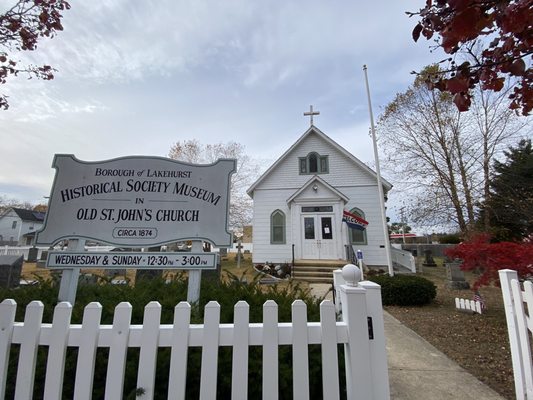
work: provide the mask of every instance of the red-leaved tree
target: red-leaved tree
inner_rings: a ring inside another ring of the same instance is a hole
[[[36,49],[39,37],[53,37],[57,31],[64,30],[61,23],[62,13],[71,7],[66,0],[18,0],[15,5],[0,16],[0,85],[6,83],[8,76],[15,76],[21,73],[27,73],[30,77],[35,77],[46,80],[54,79],[54,69],[48,65],[39,66],[33,65],[23,65],[19,60],[15,58],[14,53],[21,51],[31,51]],[[9,104],[6,96],[0,93],[0,109],[8,110]]]
[[[498,269],[509,269],[516,270],[520,278],[527,278],[533,276],[533,242],[506,242],[490,243],[490,236],[486,234],[481,234],[471,239],[445,251],[445,253],[449,258],[462,260],[461,269],[465,271],[478,271],[481,273],[478,279],[474,283],[474,290],[482,286],[487,286],[493,283],[499,283]]]
[[[421,18],[411,34],[416,42],[422,34],[428,40],[436,36],[437,47],[441,47],[445,52],[452,55],[447,70],[448,74],[435,77],[431,83],[432,87],[452,93],[454,97],[454,101],[461,112],[469,109],[471,101],[470,89],[479,84],[485,90],[500,91],[504,86],[505,79],[517,78],[517,83],[509,97],[511,99],[510,108],[522,111],[522,115],[528,115],[533,108],[533,70],[531,66],[531,57],[533,53],[533,6],[532,0],[426,0],[426,6],[418,12],[408,12],[408,16],[417,16]],[[465,52],[469,61],[456,63],[455,56]]]

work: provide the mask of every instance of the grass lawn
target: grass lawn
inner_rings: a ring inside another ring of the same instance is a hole
[[[420,275],[434,282],[437,287],[437,297],[432,304],[421,307],[386,307],[387,311],[407,326],[416,332],[480,380],[508,399],[515,399],[512,365],[503,302],[500,288],[494,287],[481,287],[480,292],[484,299],[487,307],[486,311],[481,315],[476,314],[472,315],[457,311],[455,307],[455,297],[473,299],[473,290],[452,290],[446,287],[446,273],[441,261],[436,259],[438,267],[424,267]],[[471,285],[476,279],[475,275],[467,273],[465,278]]]

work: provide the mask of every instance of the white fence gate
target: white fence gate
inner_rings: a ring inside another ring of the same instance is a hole
[[[517,272],[513,270],[505,269],[499,271],[501,285],[508,329],[514,376],[516,396],[517,400],[533,400],[533,372],[530,336],[533,331],[533,321],[530,316],[533,310],[533,283],[529,281],[524,282],[524,290],[522,290],[518,277]],[[525,302],[527,306],[527,313],[524,304]]]
[[[234,307],[234,324],[220,324],[220,305],[216,302],[210,302],[205,306],[204,325],[190,324],[191,305],[183,301],[175,307],[173,324],[160,325],[161,305],[154,301],[145,306],[143,325],[131,325],[132,306],[128,303],[120,303],[116,308],[112,325],[100,325],[102,307],[98,302],[86,305],[82,325],[70,325],[72,306],[68,303],[59,303],[56,307],[51,324],[42,323],[44,305],[39,301],[33,301],[27,306],[24,322],[15,322],[16,303],[12,300],[4,300],[0,305],[0,398],[5,397],[6,381],[16,379],[15,400],[32,399],[38,346],[49,346],[44,389],[44,399],[61,399],[67,346],[79,348],[74,386],[74,399],[91,399],[97,347],[110,348],[105,387],[105,399],[122,399],[127,348],[140,348],[136,386],[144,391],[139,399],[153,399],[158,347],[171,348],[170,369],[168,379],[168,399],[185,399],[185,392],[188,347],[201,347],[200,399],[215,399],[217,391],[217,372],[218,350],[220,346],[232,346],[232,399],[246,399],[248,392],[248,346],[262,346],[262,394],[264,399],[277,399],[279,386],[278,349],[281,345],[292,345],[293,398],[309,399],[308,345],[321,344],[323,399],[338,399],[340,395],[337,345],[344,343],[347,399],[389,399],[389,386],[380,291],[380,287],[372,282],[350,282],[339,287],[342,300],[342,320],[337,322],[334,304],[330,301],[323,301],[320,306],[320,322],[308,322],[306,304],[299,299],[292,304],[292,323],[278,323],[278,305],[270,299],[263,305],[263,323],[249,323],[249,304],[240,300]],[[12,344],[20,344],[16,377],[7,375],[10,350]]]
[[[411,252],[393,247],[391,247],[391,259],[392,263],[397,265],[402,266],[408,269],[413,273],[416,273],[416,264],[415,259]]]

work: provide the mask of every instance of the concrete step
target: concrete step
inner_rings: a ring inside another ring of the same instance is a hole
[[[305,271],[293,270],[292,272],[292,276],[314,276],[333,277],[333,272],[331,271]]]
[[[339,265],[325,265],[322,264],[318,265],[294,265],[292,271],[292,279],[300,281],[305,281],[311,283],[327,283],[331,284],[333,281],[333,270],[339,269]]]
[[[295,272],[306,273],[310,272],[327,273],[332,273],[339,268],[334,267],[330,268],[320,267],[313,267],[305,266],[307,267],[299,266],[294,266],[292,270]]]
[[[298,281],[312,283],[317,283],[332,284],[333,282],[333,278],[310,277],[299,277],[293,276],[293,281]]]
[[[299,260],[295,260],[294,262],[294,266],[303,266],[318,267],[322,267],[341,268],[348,263],[346,260],[309,260],[301,259]]]

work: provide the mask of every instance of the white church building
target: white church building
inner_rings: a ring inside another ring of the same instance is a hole
[[[253,264],[284,263],[324,260],[348,260],[350,247],[355,252],[360,249],[368,266],[387,266],[387,260],[376,173],[316,127],[312,125],[246,192],[253,198]],[[364,231],[349,229],[343,221],[343,209],[367,220],[369,224]],[[393,186],[382,178],[383,191],[385,195]]]

